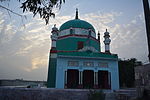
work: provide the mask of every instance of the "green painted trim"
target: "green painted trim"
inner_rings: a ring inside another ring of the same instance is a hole
[[[97,53],[91,52],[93,53],[87,52],[59,52],[58,55],[70,56],[83,57],[100,57],[105,58],[118,59],[118,56],[117,55],[113,55],[101,53]]]
[[[57,59],[55,58],[49,58],[49,66],[48,73],[47,86],[49,88],[55,88],[56,80],[56,71]]]
[[[77,45],[79,41],[83,41],[84,42],[84,46],[88,45],[87,44],[87,40],[89,39],[85,38],[80,38],[74,37],[71,37],[62,39],[56,41],[56,46],[57,50],[69,51],[73,51],[77,50]],[[90,41],[90,45],[94,47],[97,51],[102,51],[100,49],[100,45],[99,41],[96,41],[90,38],[89,41]]]

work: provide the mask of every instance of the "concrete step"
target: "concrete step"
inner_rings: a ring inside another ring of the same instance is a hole
[[[106,95],[105,100],[117,100],[115,93],[106,93]]]
[[[121,100],[128,100],[132,98],[135,98],[137,95],[136,89],[122,89],[118,90],[115,92],[118,99]]]

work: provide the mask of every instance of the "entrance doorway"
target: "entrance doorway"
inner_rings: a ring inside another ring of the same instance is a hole
[[[94,84],[94,71],[90,70],[84,70],[83,73],[83,88],[93,88]]]
[[[77,88],[77,87],[79,84],[79,71],[77,70],[72,69],[68,69],[67,72],[67,88]]]
[[[109,83],[109,78],[108,71],[98,71],[98,84],[99,88],[104,89],[109,89],[110,88]]]

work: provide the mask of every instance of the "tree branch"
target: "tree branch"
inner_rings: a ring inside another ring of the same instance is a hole
[[[0,7],[12,13],[21,17],[23,17],[23,15],[17,13],[8,8],[4,7],[5,6],[0,5]]]

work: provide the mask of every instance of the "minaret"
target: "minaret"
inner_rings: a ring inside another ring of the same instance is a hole
[[[100,32],[98,30],[98,35],[97,33],[98,36],[99,46],[99,50],[101,53],[101,47],[100,36]]]
[[[56,42],[58,35],[58,27],[57,29],[55,24],[54,27],[52,29],[51,33],[52,33],[51,37],[52,41],[51,50],[52,51],[56,50]]]
[[[106,28],[106,32],[104,34],[104,38],[105,50],[106,53],[110,53],[110,43],[112,41],[108,38],[110,37],[109,32],[108,33]]]
[[[143,0],[143,4],[145,17],[145,21],[147,34],[148,46],[149,54],[148,57],[150,62],[150,12],[148,0]]]
[[[56,73],[57,59],[57,54],[56,43],[58,35],[58,28],[57,30],[56,25],[54,25],[54,27],[52,29],[51,34],[52,32],[51,39],[52,40],[51,44],[52,42],[51,46],[49,58],[49,65],[48,72],[47,87],[50,88],[55,88],[56,80],[55,81],[56,77]]]

